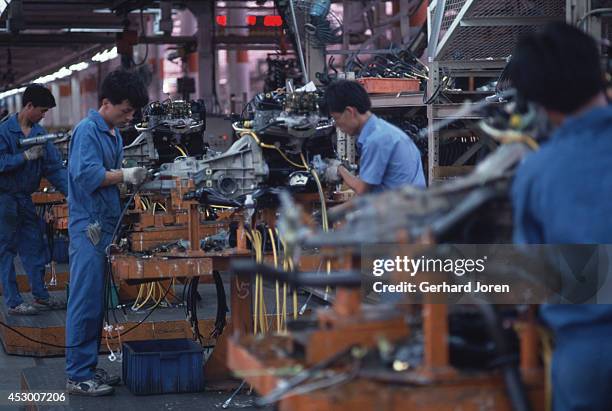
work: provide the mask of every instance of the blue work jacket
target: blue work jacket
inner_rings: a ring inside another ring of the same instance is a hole
[[[88,116],[78,123],[73,132],[69,153],[68,174],[69,200],[69,233],[84,232],[89,224],[99,223],[104,232],[112,233],[121,213],[121,207],[118,187],[114,185],[101,187],[107,171],[120,169],[123,156],[123,145],[121,136],[118,129],[114,129],[115,136],[111,134],[111,130],[101,115],[95,110],[89,110]]]
[[[44,128],[38,124],[34,124],[28,136],[24,136],[16,113],[0,125],[0,193],[20,194],[28,197],[39,188],[41,178],[46,177],[62,194],[67,194],[67,174],[66,169],[63,165],[61,155],[51,141],[44,144],[45,155],[39,159],[26,161],[23,153],[28,147],[20,148],[18,143],[22,139],[47,134]]]
[[[593,110],[566,120],[541,149],[527,156],[517,171],[511,191],[514,213],[514,242],[520,244],[612,244],[612,127],[612,107],[608,106]],[[541,310],[542,317],[556,333],[558,337],[577,335],[582,337],[608,335],[612,336],[612,304],[568,305],[544,305]]]

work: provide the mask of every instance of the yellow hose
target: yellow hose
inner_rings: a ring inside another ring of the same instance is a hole
[[[257,135],[252,131],[246,129],[240,133],[241,137],[245,135],[251,136],[260,147],[270,149],[276,150],[281,156],[287,162],[295,167],[303,169],[308,169],[302,165],[295,162],[288,158],[287,156],[279,147],[261,142]]]
[[[325,198],[321,182],[317,172],[314,168],[309,168],[309,170],[313,176],[315,180],[317,187],[321,204],[322,220],[322,227],[324,232],[329,232],[329,225],[327,212]],[[331,271],[331,262],[329,258],[326,258],[326,271],[328,275]],[[330,287],[328,285],[325,290],[325,294],[324,298],[327,299],[327,295],[330,291]],[[304,165],[308,166],[302,153],[301,158]]]
[[[277,279],[275,282],[276,312],[277,333],[281,331],[281,327],[280,296],[280,291],[279,282]],[[278,266],[278,258],[276,248],[274,233],[272,229],[268,227],[268,232],[270,236],[270,240],[272,245],[272,247],[274,266],[276,269]]]

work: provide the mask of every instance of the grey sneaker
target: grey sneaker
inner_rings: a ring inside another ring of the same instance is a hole
[[[24,302],[14,307],[8,309],[8,313],[10,314],[17,315],[37,315],[39,312],[37,308],[30,304]]]
[[[47,298],[46,300],[35,298],[32,304],[32,306],[41,311],[58,310],[66,308],[66,302],[62,300],[52,297]]]
[[[121,381],[120,377],[116,375],[110,375],[108,372],[101,368],[96,368],[95,373],[95,377],[93,377],[103,384],[109,385],[110,386],[114,386],[118,385]]]
[[[101,383],[95,376],[93,379],[81,382],[71,381],[73,380],[67,380],[66,387],[67,392],[73,395],[94,396],[92,397],[109,395],[114,392],[114,388],[106,384]]]

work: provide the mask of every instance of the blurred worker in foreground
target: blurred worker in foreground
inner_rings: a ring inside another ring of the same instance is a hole
[[[119,376],[111,376],[97,366],[99,347],[103,324],[105,285],[107,258],[106,253],[121,215],[121,209],[118,184],[125,182],[138,186],[146,179],[147,171],[143,167],[122,168],[123,144],[118,128],[127,125],[132,119],[135,111],[148,103],[147,91],[141,79],[134,73],[123,71],[113,71],[103,81],[99,97],[101,104],[98,111],[90,110],[87,116],[75,127],[70,145],[68,175],[69,199],[69,235],[70,291],[66,322],[66,346],[71,347],[66,350],[67,391],[72,394],[95,396],[111,394],[113,390],[112,386],[120,382]]]
[[[612,110],[606,99],[599,53],[594,39],[578,29],[563,23],[556,23],[519,41],[510,64],[509,71],[511,82],[522,97],[541,106],[556,129],[547,143],[526,158],[517,171],[512,190],[515,226],[514,241],[520,244],[612,244],[612,170],[610,163],[612,152]],[[555,334],[555,349],[552,368],[554,411],[580,410],[603,410],[612,408],[612,305],[542,305],[541,315]]]
[[[23,106],[19,113],[12,115],[0,125],[0,264],[4,301],[8,308],[8,313],[16,315],[35,315],[41,310],[61,309],[65,307],[65,302],[50,296],[44,284],[46,254],[41,227],[40,218],[36,213],[31,196],[39,187],[42,176],[46,177],[62,194],[67,195],[67,174],[59,152],[50,141],[44,144],[21,148],[19,144],[20,140],[46,134],[45,129],[38,124],[44,117],[47,111],[56,105],[54,97],[48,89],[37,84],[26,87],[22,99]],[[24,302],[18,290],[14,261],[18,253],[24,269],[29,277],[33,296],[33,303]]]
[[[425,187],[425,181],[420,152],[412,140],[400,129],[384,120],[379,118],[371,112],[371,101],[365,89],[358,82],[343,80],[332,82],[326,89],[325,96],[328,109],[335,122],[337,128],[349,135],[358,137],[356,144],[359,155],[359,176],[355,176],[340,164],[336,164],[338,174],[346,184],[358,194],[396,188],[405,185],[412,185],[418,187]]]

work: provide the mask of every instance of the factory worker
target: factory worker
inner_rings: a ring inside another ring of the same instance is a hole
[[[342,165],[337,164],[337,173],[348,186],[358,194],[381,191],[388,189],[393,189],[405,185],[411,185],[422,188],[426,186],[420,152],[412,140],[399,128],[378,117],[370,111],[371,107],[371,101],[365,89],[358,82],[343,80],[332,82],[326,89],[325,97],[328,110],[335,121],[336,127],[348,135],[357,137],[356,148],[360,156],[359,163],[359,175],[355,176]]]
[[[47,258],[41,227],[41,218],[36,214],[31,194],[39,189],[41,177],[45,177],[60,191],[66,196],[67,190],[67,174],[60,154],[50,140],[44,144],[21,148],[20,140],[46,134],[45,129],[38,124],[44,117],[47,111],[56,106],[55,99],[49,90],[41,85],[36,84],[27,87],[22,97],[22,108],[19,113],[12,115],[0,125],[0,267],[4,301],[10,315],[35,315],[41,310],[61,309],[65,307],[65,302],[50,296],[44,284],[45,266]],[[29,278],[33,297],[32,303],[24,302],[18,290],[14,262],[16,254],[19,255],[24,269]]]
[[[608,197],[612,192],[612,169],[609,164],[612,148],[612,109],[606,100],[599,52],[594,39],[577,28],[561,23],[555,23],[520,40],[514,52],[509,68],[510,81],[522,97],[541,106],[556,130],[539,150],[527,156],[517,171],[512,189],[515,227],[513,240],[520,244],[612,244],[612,201]],[[561,305],[549,305],[541,306],[541,316],[554,332],[556,344],[552,363],[553,411],[610,409],[612,405],[612,342],[612,305],[603,304]]]
[[[122,209],[117,185],[123,182],[138,186],[145,180],[147,172],[143,167],[122,168],[123,142],[118,128],[126,125],[132,120],[134,112],[148,103],[147,91],[142,81],[135,73],[118,70],[108,74],[103,81],[99,95],[100,106],[98,110],[90,110],[87,116],[75,127],[70,145],[68,170],[69,210],[69,234],[70,294],[68,304],[66,324],[66,346],[66,357],[67,391],[72,394],[95,396],[111,394],[114,386],[120,382],[119,376],[111,376],[97,366],[99,346],[103,324],[106,268],[107,264],[106,251],[109,246]]]

